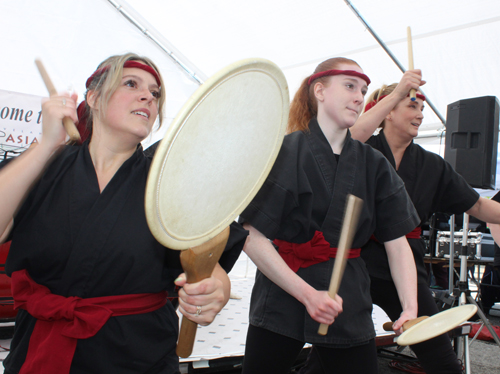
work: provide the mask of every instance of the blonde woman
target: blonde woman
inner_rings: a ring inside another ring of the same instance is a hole
[[[88,139],[81,145],[65,146],[64,116],[77,121],[76,95],[63,94],[53,96],[43,103],[43,136],[40,144],[5,166],[0,173],[0,231],[13,240],[7,263],[7,272],[12,278],[15,307],[20,309],[9,356],[4,360],[5,372],[10,374],[30,372],[53,373],[179,373],[175,348],[178,332],[178,319],[172,304],[167,301],[167,290],[184,286],[179,293],[180,312],[198,324],[209,324],[228,300],[230,284],[226,272],[218,265],[211,277],[199,283],[187,285],[179,263],[179,252],[164,247],[154,239],[147,226],[144,210],[144,192],[151,159],[144,156],[140,142],[151,132],[157,117],[161,117],[165,96],[164,83],[157,68],[149,59],[132,54],[120,55],[104,60],[88,80],[85,99],[80,108],[80,128],[87,128]]]
[[[420,70],[412,70],[405,73],[400,82],[376,89],[367,101],[364,113],[352,128],[353,137],[370,145],[384,155],[404,182],[407,191],[418,213],[420,222],[407,237],[413,253],[418,273],[418,315],[432,315],[438,312],[436,304],[430,292],[427,282],[427,273],[424,264],[425,243],[421,236],[421,224],[426,222],[435,212],[454,214],[461,214],[465,212],[486,222],[500,223],[500,204],[480,197],[452,167],[438,155],[425,150],[413,141],[424,118],[425,97],[418,90],[424,83]],[[398,301],[398,293],[389,269],[389,263],[382,244],[376,234],[362,249],[361,256],[365,261],[370,272],[372,297],[374,302],[382,307],[392,320],[397,320],[402,310]],[[447,335],[443,335],[429,341],[412,346],[426,373],[462,373],[462,365],[458,360]],[[409,96],[410,89],[417,89],[416,100],[411,100]],[[372,135],[378,126],[381,130],[378,135]]]

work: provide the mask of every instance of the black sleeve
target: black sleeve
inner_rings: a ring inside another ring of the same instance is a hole
[[[405,235],[417,227],[420,223],[420,219],[402,181],[385,157],[376,153],[373,157],[382,157],[379,161],[376,185],[376,204],[375,211],[377,224],[374,235],[381,242],[390,241]]]
[[[230,226],[230,232],[227,244],[223,253],[219,261],[219,263],[224,270],[228,273],[230,272],[238,258],[242,250],[249,232],[242,227],[239,223],[233,222]]]
[[[377,239],[382,242],[386,242],[404,236],[417,227],[420,223],[420,219],[404,187],[382,201],[377,206],[377,227],[374,234]]]
[[[455,171],[450,164],[440,157],[439,160],[443,163],[443,167],[439,186],[441,191],[436,196],[437,200],[436,202],[438,207],[437,211],[453,214],[460,214],[470,209],[479,200],[479,194],[466,182],[464,178]]]
[[[496,242],[494,244],[495,251],[494,254],[494,261],[493,266],[498,267],[500,268],[500,248]],[[491,199],[492,200],[500,203],[500,191],[496,193]]]
[[[500,203],[500,191],[496,193],[491,199],[492,200],[493,200]]]
[[[272,241],[276,236],[281,227],[282,222],[284,217],[288,215],[288,211],[297,205],[294,201],[293,195],[284,188],[275,182],[268,179],[261,188],[259,192],[252,202],[248,206],[241,215],[240,222],[248,222],[260,232]]]

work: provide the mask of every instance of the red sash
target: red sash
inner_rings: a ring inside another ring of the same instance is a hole
[[[414,229],[414,230],[407,234],[406,235],[407,238],[410,239],[420,239],[422,232],[422,230],[420,226],[419,226]]]
[[[23,308],[37,319],[30,341],[27,356],[24,364],[21,369],[20,374],[35,373],[39,374],[69,373],[76,346],[78,339],[84,339],[94,336],[102,327],[110,317],[126,315],[147,313],[158,309],[166,304],[167,291],[154,294],[138,294],[100,297],[84,299],[77,297],[65,297],[52,294],[48,288],[33,281],[25,269],[12,273],[12,290],[15,309]]]
[[[330,258],[336,258],[337,250],[339,249],[330,247],[330,244],[325,239],[322,232],[316,231],[312,239],[308,242],[300,244],[288,242],[283,240],[276,239],[272,242],[278,246],[279,253],[288,266],[295,272],[297,272],[299,268],[305,268],[315,264],[327,261]],[[360,256],[361,248],[349,250],[348,258],[356,258]]]

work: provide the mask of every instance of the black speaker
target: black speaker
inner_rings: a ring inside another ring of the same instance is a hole
[[[445,158],[452,166],[471,186],[476,188],[495,189],[497,158],[497,149],[499,125],[499,101],[494,95],[461,100],[447,105],[446,135]]]

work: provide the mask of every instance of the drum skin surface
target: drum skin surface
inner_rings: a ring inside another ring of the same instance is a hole
[[[155,238],[166,247],[181,250],[202,244],[220,233],[245,209],[263,184],[275,161],[282,143],[288,119],[289,98],[287,82],[281,70],[272,62],[262,59],[245,59],[232,64],[211,77],[194,93],[175,118],[156,151],[148,178],[145,200],[147,222]]]

